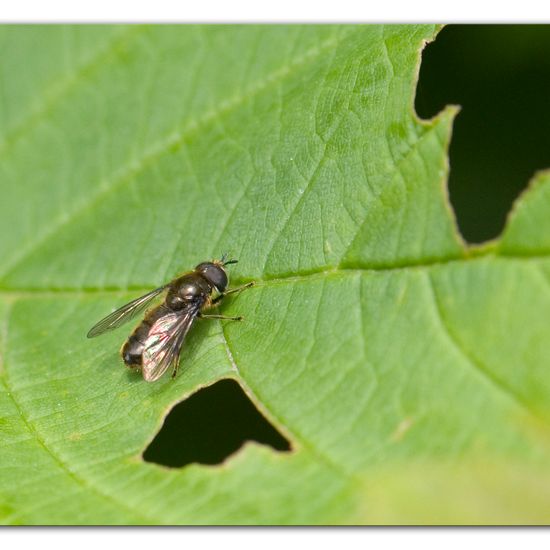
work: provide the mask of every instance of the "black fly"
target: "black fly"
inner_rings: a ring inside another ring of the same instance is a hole
[[[124,363],[131,368],[141,368],[144,379],[149,382],[157,380],[171,367],[175,376],[177,372],[180,352],[186,335],[197,317],[209,319],[241,320],[241,317],[228,317],[221,315],[204,315],[203,311],[218,303],[226,296],[252,286],[253,282],[231,290],[226,291],[229,280],[224,266],[237,263],[237,260],[225,261],[225,256],[220,260],[198,264],[193,271],[183,275],[160,287],[124,305],[94,325],[87,334],[87,338],[92,338],[119,327],[144,311],[154,298],[166,292],[163,303],[148,311],[143,320],[132,333],[122,347],[121,352]],[[217,297],[211,297],[216,291]]]

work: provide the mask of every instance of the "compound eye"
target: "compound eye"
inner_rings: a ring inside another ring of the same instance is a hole
[[[222,267],[212,263],[204,263],[197,266],[196,270],[200,272],[218,291],[223,292],[228,284],[228,279],[224,269]]]

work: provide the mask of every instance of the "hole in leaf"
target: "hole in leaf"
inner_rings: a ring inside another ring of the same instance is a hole
[[[290,444],[260,413],[236,382],[228,378],[202,389],[174,407],[167,416],[160,431],[144,452],[143,457],[145,461],[172,467],[182,467],[190,463],[219,464],[236,451],[247,441],[253,441],[270,446],[277,451],[290,451]]]
[[[550,86],[550,27],[546,25],[450,25],[441,31],[434,42],[428,45],[423,53],[415,107],[420,117],[429,118],[451,103],[463,106],[454,123],[450,152],[449,194],[461,232],[468,242],[479,242],[498,236],[503,227],[512,203],[537,170],[550,167],[550,110],[548,106],[548,90]]]

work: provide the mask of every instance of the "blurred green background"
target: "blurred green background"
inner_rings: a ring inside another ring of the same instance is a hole
[[[447,104],[457,104],[463,107],[455,122],[450,151],[451,168],[449,186],[450,197],[456,213],[461,232],[468,242],[479,242],[496,237],[501,232],[512,203],[537,170],[550,168],[550,25],[449,25],[442,30],[435,41],[427,46],[423,53],[415,107],[422,119],[432,117]]]

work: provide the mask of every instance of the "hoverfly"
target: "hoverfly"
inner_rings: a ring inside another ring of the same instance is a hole
[[[120,353],[125,364],[130,368],[141,368],[144,379],[149,382],[158,380],[169,368],[173,369],[172,378],[177,374],[180,353],[186,336],[196,318],[233,320],[240,321],[243,317],[229,317],[221,315],[206,315],[203,311],[217,304],[226,296],[240,291],[252,286],[254,282],[226,291],[228,284],[228,278],[225,267],[237,263],[237,260],[225,260],[225,254],[221,260],[200,263],[193,270],[150,292],[124,305],[95,324],[86,335],[90,339],[117,328],[134,318],[146,309],[153,299],[166,292],[163,302],[146,313],[142,321],[135,329],[123,345]],[[216,293],[216,298],[211,297]]]

